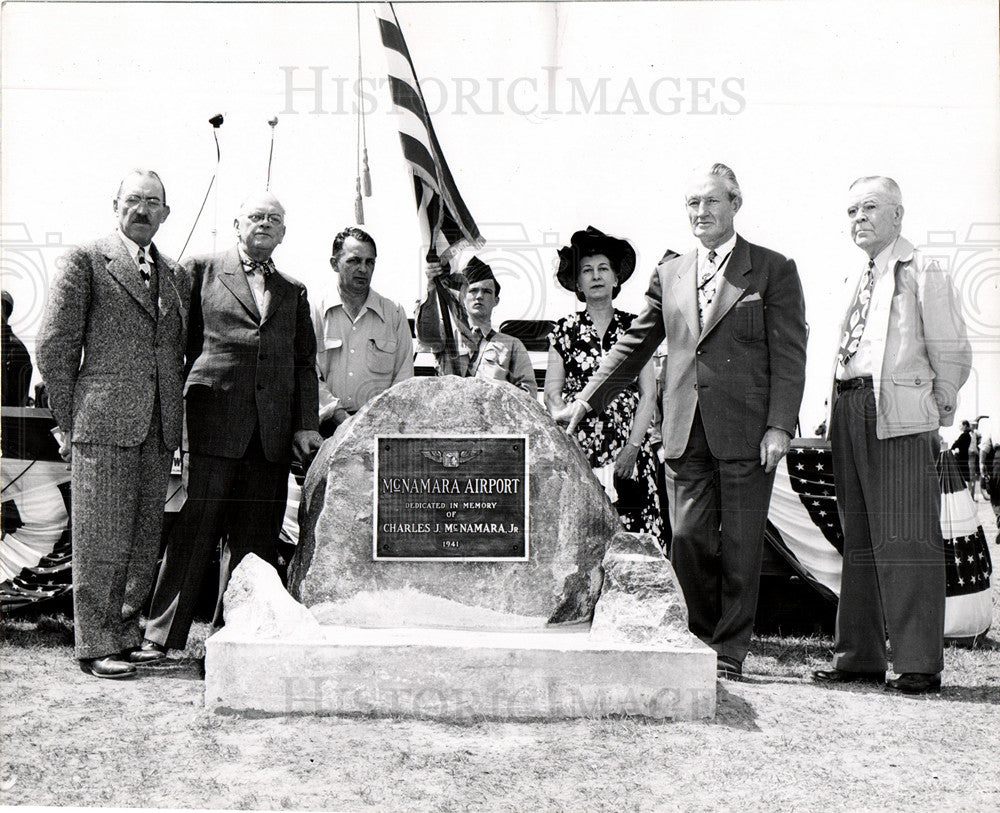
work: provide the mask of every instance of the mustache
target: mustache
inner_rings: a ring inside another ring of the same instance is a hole
[[[132,222],[135,223],[150,225],[150,221],[147,215],[135,214],[132,218]]]

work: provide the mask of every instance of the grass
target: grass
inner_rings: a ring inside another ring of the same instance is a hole
[[[948,647],[942,694],[909,698],[862,686],[827,689],[808,680],[812,669],[828,665],[833,643],[829,635],[769,635],[754,637],[743,683],[719,683],[717,713],[713,722],[675,723],[628,718],[519,723],[489,720],[453,724],[396,718],[283,717],[205,712],[200,667],[208,625],[196,623],[189,648],[167,668],[145,668],[139,679],[116,683],[85,676],[73,661],[71,620],[57,611],[0,621],[0,680],[3,686],[0,726],[0,804],[25,805],[259,809],[310,809],[519,810],[585,808],[589,810],[840,809],[1000,809],[1000,777],[995,756],[1000,747],[1000,588],[994,578],[994,629],[979,649]]]

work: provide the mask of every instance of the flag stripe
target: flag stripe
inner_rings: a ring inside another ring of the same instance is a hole
[[[408,83],[394,76],[390,75],[388,78],[393,103],[409,111],[423,123],[423,106],[419,97]]]
[[[430,247],[434,247],[440,257],[447,260],[461,249],[468,247],[479,248],[484,243],[476,225],[457,188],[440,146],[423,97],[413,62],[391,3],[376,9],[381,39],[386,50],[390,91],[394,107],[399,116],[399,133],[403,153],[414,176],[414,187],[421,230]]]
[[[434,159],[428,151],[425,145],[410,135],[401,131],[399,134],[404,156],[406,160],[420,168],[432,178],[434,177],[436,170]]]

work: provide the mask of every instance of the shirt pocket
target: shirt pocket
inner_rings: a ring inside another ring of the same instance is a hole
[[[732,335],[738,342],[754,342],[763,341],[765,337],[763,305],[763,301],[758,299],[740,301],[735,305],[731,313],[732,329]]]
[[[398,342],[397,340],[375,339],[369,339],[366,350],[366,362],[369,371],[379,375],[389,375],[393,373]]]
[[[477,373],[478,377],[506,380],[510,350],[502,345],[491,344],[484,348]]]

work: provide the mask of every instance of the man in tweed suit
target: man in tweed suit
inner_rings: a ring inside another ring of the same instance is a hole
[[[151,240],[169,213],[162,181],[152,170],[136,170],[125,177],[113,202],[119,230],[104,238],[74,249],[66,255],[52,287],[37,349],[37,364],[47,389],[51,408],[63,434],[61,453],[72,464],[72,500],[73,570],[76,653],[85,671],[102,678],[128,677],[136,671],[130,661],[142,639],[138,615],[151,587],[159,540],[172,453],[180,442],[184,339],[188,289],[182,270],[156,249]]]
[[[318,431],[318,383],[315,362],[316,343],[305,286],[275,269],[271,256],[285,234],[285,210],[274,196],[266,192],[246,199],[234,222],[239,244],[222,254],[195,258],[185,263],[191,286],[191,313],[187,355],[190,368],[185,385],[188,450],[188,496],[171,534],[155,590],[143,650],[148,659],[162,658],[167,648],[184,649],[203,572],[210,550],[221,537],[226,540],[222,561],[216,621],[221,622],[221,599],[231,571],[247,553],[254,553],[272,565],[277,565],[277,542],[287,498],[287,482],[292,455],[305,463],[323,441]]]

